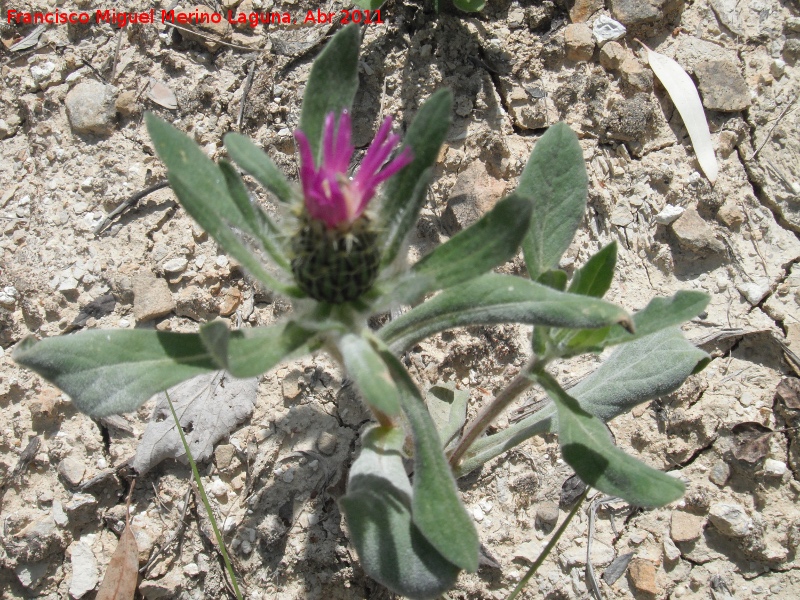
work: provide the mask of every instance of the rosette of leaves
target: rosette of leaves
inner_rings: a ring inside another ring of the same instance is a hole
[[[700,313],[708,300],[704,294],[683,291],[670,298],[657,298],[634,315],[603,299],[615,270],[616,246],[606,246],[574,273],[571,282],[557,266],[582,220],[587,198],[587,177],[578,140],[565,124],[553,125],[537,143],[516,190],[478,221],[406,269],[403,244],[424,203],[430,172],[450,126],[451,92],[435,92],[420,108],[408,128],[394,166],[373,164],[375,177],[388,176],[366,225],[359,210],[367,202],[364,179],[348,178],[331,140],[350,142],[340,123],[335,137],[329,117],[350,110],[358,84],[359,30],[351,25],[336,34],[312,66],[300,115],[303,189],[286,179],[266,154],[243,135],[229,133],[224,140],[229,156],[282,204],[301,214],[336,199],[336,184],[348,203],[349,216],[324,224],[346,241],[352,221],[374,229],[368,243],[377,243],[378,275],[357,298],[334,302],[313,299],[294,281],[292,239],[298,236],[295,220],[287,229],[275,222],[251,197],[238,171],[228,162],[213,163],[192,140],[163,121],[149,115],[147,124],[157,152],[166,165],[170,184],[184,209],[262,286],[293,299],[294,309],[285,320],[270,326],[230,330],[220,321],[203,324],[195,334],[137,330],[89,331],[41,340],[23,339],[12,357],[62,389],[82,412],[95,417],[134,410],[154,395],[196,375],[224,368],[236,377],[254,377],[287,360],[322,348],[339,361],[375,417],[376,425],[363,434],[362,447],[351,469],[346,494],[340,501],[353,542],[367,574],[396,592],[412,598],[434,598],[453,585],[459,572],[477,570],[479,541],[474,525],[459,498],[455,479],[541,431],[558,431],[564,458],[589,485],[640,506],[659,506],[679,498],[683,485],[615,448],[603,423],[640,403],[670,392],[705,362],[706,355],[685,340],[676,326]],[[534,326],[531,362],[462,432],[463,400],[451,421],[437,428],[421,392],[398,357],[422,339],[455,327],[518,322]],[[594,374],[567,394],[545,368],[551,361],[620,345]],[[481,435],[497,414],[534,381],[546,390],[553,403],[531,417],[491,436]],[[367,327],[368,316],[408,303],[414,307],[376,332]],[[521,246],[530,277],[495,274],[492,269],[514,257]],[[402,461],[409,454],[413,462],[413,479],[408,477]],[[325,193],[311,203],[303,194]],[[390,147],[378,153],[387,162]]]

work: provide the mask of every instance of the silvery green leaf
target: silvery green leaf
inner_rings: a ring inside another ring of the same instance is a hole
[[[471,573],[478,569],[478,555],[479,543],[475,527],[458,496],[457,489],[435,425],[418,389],[406,370],[394,355],[386,350],[381,353],[399,390],[401,406],[411,428],[414,442],[414,473],[412,507],[412,520],[428,541],[446,560]]]
[[[607,422],[642,403],[668,394],[679,388],[686,378],[708,359],[708,355],[685,339],[678,328],[671,327],[616,348],[597,370],[569,391],[583,409]],[[540,410],[496,434],[481,438],[474,443],[460,465],[458,474],[463,475],[537,434],[555,431],[557,419],[555,407],[550,402]]]
[[[617,242],[612,242],[593,255],[583,266],[577,269],[567,289],[571,293],[601,298],[605,295],[612,283],[617,256]]]
[[[520,243],[527,231],[531,213],[531,200],[516,194],[512,194],[497,203],[494,208],[475,223],[432,251],[413,266],[412,271],[416,276],[428,277],[431,283],[427,291],[447,288],[465,282],[506,262],[516,255]]]
[[[338,115],[342,110],[351,108],[358,88],[358,57],[361,38],[358,25],[350,24],[336,33],[313,63],[303,97],[299,128],[306,135],[313,153],[319,164],[324,122],[327,115],[332,112]]]
[[[413,599],[435,599],[454,584],[460,569],[442,557],[420,531],[412,519],[411,504],[412,490],[402,460],[402,450],[405,436],[401,430],[375,427],[366,431],[362,437],[362,450],[351,467],[346,495],[338,500],[346,518],[352,541],[358,553],[361,564],[368,575],[394,592]]]
[[[262,247],[278,266],[289,274],[291,270],[290,263],[282,247],[281,232],[268,214],[259,206],[253,203],[243,181],[232,165],[225,161],[220,161],[219,167],[223,174],[230,195],[244,217],[248,227],[248,231],[254,239],[258,241]]]
[[[604,327],[614,323],[630,323],[630,317],[623,309],[602,300],[557,291],[540,284],[519,277],[490,273],[475,278],[461,285],[449,288],[391,322],[378,332],[379,337],[395,351],[399,352],[430,335],[457,327],[514,322],[559,327],[586,328]]]
[[[209,353],[213,356],[219,366],[227,370],[236,377],[249,377],[261,375],[283,361],[310,352],[315,333],[303,328],[292,321],[282,322],[268,326],[231,330],[221,321],[213,321],[200,327],[200,336]]]
[[[452,382],[451,383],[435,385],[428,389],[426,397],[426,404],[442,440],[445,449],[461,430],[466,422],[467,408],[470,396],[468,391],[457,389]]]
[[[14,349],[12,357],[17,363],[33,370],[68,394],[78,409],[89,416],[96,418],[135,410],[155,394],[192,377],[219,369],[197,334],[189,334],[140,330],[94,330],[49,338],[38,341],[31,337],[25,339]]]
[[[430,170],[434,164],[451,123],[452,92],[446,88],[434,93],[421,107],[403,139],[403,147],[410,147],[414,156],[413,161],[387,183],[380,209],[380,223],[384,245],[382,263],[383,268],[392,263],[398,254],[410,229],[415,225],[421,208],[425,201]]]
[[[272,193],[282,202],[291,203],[300,198],[300,192],[285,177],[266,153],[254,144],[251,139],[235,132],[224,135],[224,144],[231,158],[246,172],[252,176],[263,186]]]
[[[681,497],[685,489],[682,482],[646,465],[615,446],[605,425],[600,419],[584,410],[577,401],[564,391],[552,377],[545,373],[539,373],[535,376],[555,404],[558,412],[558,438],[564,459],[584,482],[606,494],[619,497],[636,506],[651,507],[662,506]]]
[[[529,231],[522,245],[525,259],[531,279],[536,280],[541,274],[558,266],[559,260],[570,244],[585,212],[588,189],[588,178],[581,148],[576,135],[565,123],[557,123],[549,128],[537,143],[521,176],[518,188],[519,193],[533,200],[533,211]]]
[[[353,378],[365,402],[372,407],[389,416],[394,416],[400,414],[400,405],[397,388],[387,367],[379,354],[372,346],[369,341],[356,334],[348,333],[340,338],[337,345],[341,353],[346,371]]]
[[[573,354],[596,350],[642,338],[666,328],[683,323],[695,317],[703,311],[709,302],[709,296],[701,292],[682,290],[670,297],[657,297],[652,299],[645,308],[633,314],[633,332],[618,326],[588,331],[578,331],[568,338],[567,346]]]
[[[246,232],[252,227],[248,222],[248,216],[242,213],[240,208],[230,195],[225,178],[220,168],[207,157],[193,140],[164,121],[148,113],[145,119],[156,151],[167,167],[170,185],[184,208],[207,233],[219,243],[222,248],[240,263],[257,279],[269,288],[291,296],[303,295],[296,287],[279,281],[265,269],[260,259],[243,243],[240,232]]]

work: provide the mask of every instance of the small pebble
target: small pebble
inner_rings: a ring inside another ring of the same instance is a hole
[[[764,471],[767,475],[776,477],[780,477],[784,475],[787,470],[787,466],[785,462],[772,459],[767,459],[764,464]]]
[[[626,35],[627,31],[626,27],[617,21],[605,15],[602,15],[593,22],[592,31],[593,35],[598,44],[604,44],[605,42],[618,40],[622,38]]]
[[[682,207],[675,206],[668,204],[654,217],[657,224],[664,225],[669,225],[679,218],[684,213],[685,209]]]
[[[730,466],[724,461],[720,460],[713,465],[709,474],[709,480],[722,488],[727,482],[730,476],[731,472]]]
[[[187,259],[182,257],[177,257],[179,258],[174,258],[167,261],[163,264],[164,273],[173,274],[184,272],[188,265]]]

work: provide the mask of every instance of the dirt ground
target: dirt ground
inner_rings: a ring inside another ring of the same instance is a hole
[[[795,0],[577,0],[497,0],[479,15],[436,14],[420,1],[389,1],[382,9],[383,24],[365,24],[355,116],[355,144],[363,149],[383,114],[393,114],[403,130],[425,98],[444,85],[455,91],[454,123],[438,163],[431,192],[410,248],[412,260],[451,235],[514,187],[533,145],[548,125],[563,119],[579,134],[590,178],[589,205],[584,223],[560,266],[570,272],[610,240],[619,242],[619,272],[608,298],[631,310],[683,288],[710,293],[708,311],[685,327],[686,335],[714,356],[710,365],[681,389],[610,423],[618,444],[658,468],[671,471],[688,483],[685,499],[659,510],[636,511],[621,502],[592,502],[581,512],[524,594],[524,598],[587,598],[590,593],[587,560],[603,598],[800,598],[800,490],[800,266],[799,3]],[[61,392],[12,363],[10,350],[25,335],[52,336],[87,328],[143,328],[196,332],[199,323],[221,316],[240,326],[270,324],[292,309],[286,301],[257,289],[177,205],[169,188],[150,193],[98,234],[94,230],[117,205],[165,176],[142,122],[150,110],[191,134],[212,158],[225,157],[221,136],[234,129],[252,136],[292,178],[297,174],[293,135],[312,58],[338,24],[303,24],[309,4],[294,0],[220,0],[213,11],[286,12],[298,23],[232,27],[224,22],[199,32],[226,41],[225,45],[158,23],[114,27],[107,23],[49,25],[28,49],[0,50],[0,475],[0,598],[93,598],[123,527],[132,460],[154,407],[98,423],[77,412]],[[254,414],[219,444],[200,468],[247,598],[392,598],[362,572],[336,503],[368,415],[337,367],[322,354],[282,366],[260,379]],[[552,436],[534,439],[459,482],[489,560],[475,575],[463,575],[449,598],[505,598],[547,541],[554,520],[566,517],[561,486],[571,475]],[[145,570],[138,589],[144,598],[224,598],[228,594],[218,551],[186,465],[169,459],[135,480],[130,512]],[[471,393],[470,413],[501,388],[527,358],[529,330],[507,325],[448,333],[420,344],[407,357],[420,386],[449,381]],[[700,87],[721,171],[715,187],[702,175],[681,119],[633,38],[678,61]],[[27,36],[35,26],[6,23],[6,10],[54,10],[48,0],[1,0],[3,42]],[[601,48],[588,34],[601,15],[627,24],[626,36]],[[577,381],[598,365],[597,356],[557,366],[561,382]],[[112,9],[116,3],[90,0],[56,2],[60,12]],[[132,0],[124,8],[139,11],[190,5]],[[533,391],[504,419],[513,421],[538,394]],[[341,2],[321,7],[338,14]]]

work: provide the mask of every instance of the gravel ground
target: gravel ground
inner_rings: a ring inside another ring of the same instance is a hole
[[[800,7],[796,0],[647,0],[498,0],[477,16],[434,12],[420,1],[386,3],[380,24],[364,25],[360,88],[354,113],[356,146],[364,148],[383,114],[393,114],[403,130],[425,98],[444,85],[455,91],[455,122],[440,156],[430,196],[410,246],[411,261],[465,226],[514,187],[535,141],[549,124],[563,119],[579,134],[591,181],[587,217],[560,266],[570,272],[610,240],[620,244],[619,272],[608,298],[632,310],[683,288],[707,291],[712,299],[706,313],[686,326],[686,335],[713,355],[712,363],[677,391],[610,423],[618,444],[653,466],[674,472],[688,483],[687,497],[660,510],[637,511],[621,502],[594,505],[596,520],[583,510],[524,594],[524,598],[587,598],[587,559],[603,598],[800,598],[800,452],[798,376],[800,348],[800,142],[797,107],[800,46]],[[221,136],[234,129],[252,136],[292,178],[297,174],[293,135],[312,58],[339,23],[340,2],[321,7],[336,16],[333,23],[303,23],[309,6],[296,0],[222,0],[207,10],[286,13],[297,23],[214,25],[192,32],[157,23],[116,28],[107,23],[49,25],[29,49],[0,51],[0,468],[0,598],[94,598],[124,524],[126,495],[133,484],[130,514],[144,568],[139,590],[143,598],[224,598],[229,593],[209,524],[183,463],[166,459],[135,479],[130,466],[153,410],[154,400],[133,414],[96,422],[77,412],[65,395],[12,362],[9,351],[25,335],[49,336],[100,327],[196,331],[198,324],[220,316],[240,326],[271,324],[292,307],[255,287],[177,205],[168,187],[150,193],[98,234],[94,231],[120,202],[164,179],[143,124],[144,111],[154,112],[192,135],[211,157],[224,158]],[[200,467],[247,598],[392,598],[362,573],[336,503],[368,415],[337,367],[321,354],[281,366],[259,380],[253,415],[221,441]],[[562,503],[562,485],[571,475],[552,436],[538,437],[459,482],[492,565],[461,578],[449,598],[504,599],[570,508]],[[412,373],[422,385],[451,381],[471,393],[471,414],[525,363],[529,330],[505,326],[454,332],[421,343],[407,356]],[[633,38],[678,61],[695,80],[704,102],[721,173],[713,188],[701,173],[681,119]],[[625,37],[598,45],[591,29],[602,15],[627,25]],[[577,381],[597,366],[598,357],[558,364],[560,381]],[[113,2],[64,0],[59,12],[111,9]],[[0,38],[9,44],[35,27],[2,20]],[[2,10],[48,10],[45,0],[3,4]],[[130,11],[166,10],[172,3],[131,0]],[[537,396],[535,391],[504,418],[513,421]]]

